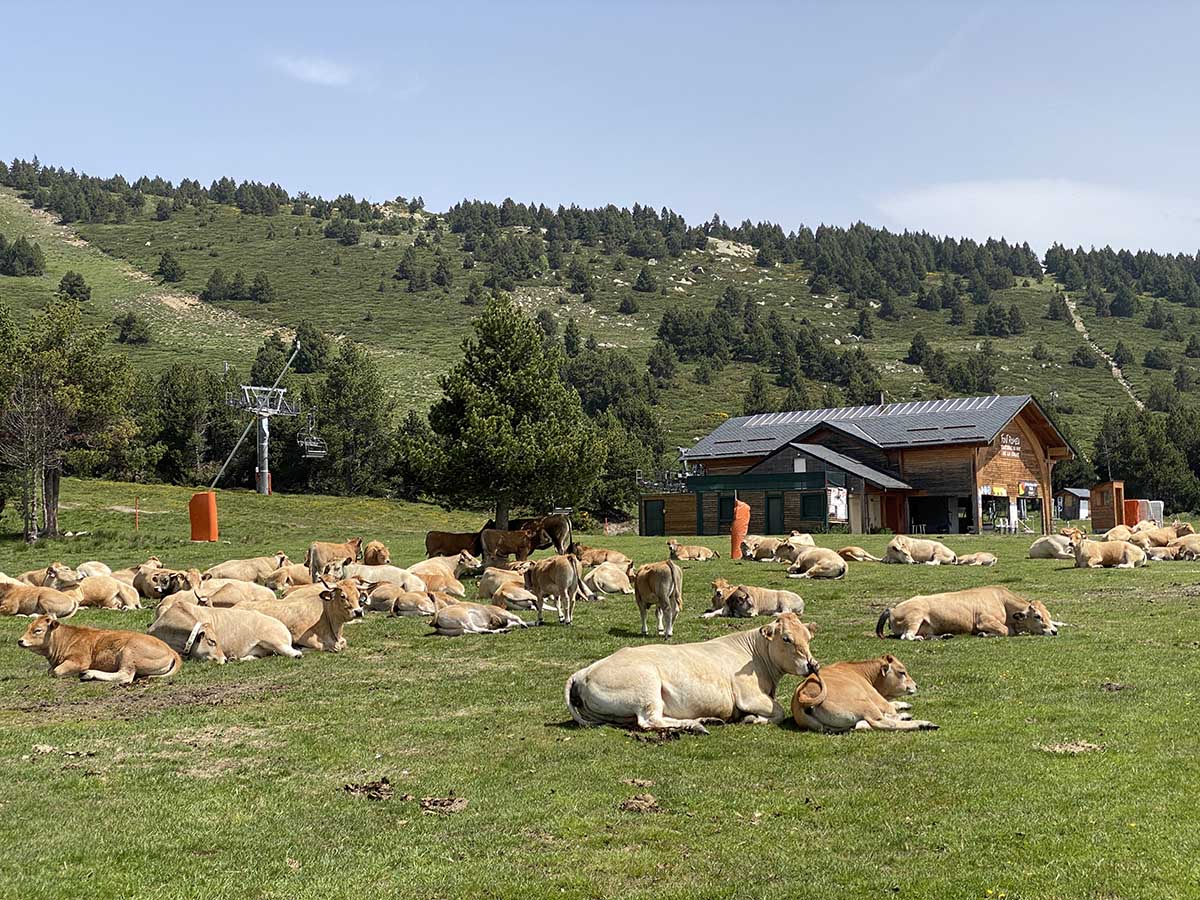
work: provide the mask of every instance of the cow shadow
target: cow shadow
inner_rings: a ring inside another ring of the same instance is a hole
[[[611,636],[615,637],[634,638],[648,638],[649,636],[641,634],[640,630],[636,630],[624,627],[614,627],[609,629],[607,633]]]

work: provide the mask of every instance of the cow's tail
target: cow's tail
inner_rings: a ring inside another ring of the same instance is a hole
[[[801,684],[796,691],[793,698],[793,705],[806,709],[811,709],[820,705],[826,700],[828,692],[826,685],[818,671],[813,671]]]
[[[720,551],[713,550],[714,559],[715,558],[720,558],[721,556],[722,555],[718,552]]]
[[[671,564],[670,568],[672,580],[672,596],[675,601],[677,611],[682,611],[683,607],[682,590],[682,573],[679,565]]]
[[[582,727],[594,727],[604,724],[603,720],[589,716],[585,708],[585,701],[579,679],[591,668],[589,667],[578,671],[569,678],[565,686],[565,701],[574,721]]]
[[[887,607],[881,614],[878,619],[875,631],[877,638],[884,638],[884,627],[890,624],[892,609]]]

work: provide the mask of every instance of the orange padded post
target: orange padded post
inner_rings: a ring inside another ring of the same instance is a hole
[[[740,500],[735,500],[733,518],[731,526],[731,559],[737,560],[742,558],[741,545],[748,532],[748,527],[750,515],[750,508],[748,504]]]
[[[218,522],[215,492],[201,492],[193,495],[189,503],[189,515],[191,527],[191,541],[217,542],[218,538]]]

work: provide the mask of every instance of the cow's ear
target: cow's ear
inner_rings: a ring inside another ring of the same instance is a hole
[[[818,631],[818,627],[815,623],[809,622],[807,623],[803,623],[805,628],[808,632],[810,638],[816,635]]]
[[[352,564],[354,560],[350,557],[345,557],[342,562],[343,566],[348,566]]]
[[[899,661],[893,654],[889,653],[883,657],[885,663],[889,665],[893,665]]]
[[[326,602],[330,602],[334,599],[335,595],[334,591],[330,590],[325,590],[319,593],[320,599]]]
[[[881,676],[887,677],[891,672],[892,667],[890,662],[885,662],[880,671]]]
[[[60,623],[55,615],[51,615],[47,624],[47,629],[52,630],[60,625]]]
[[[210,573],[206,573],[201,576],[201,581],[207,581],[211,579],[212,575]]]
[[[779,624],[777,620],[760,628],[760,633],[769,640],[775,637],[778,633],[779,629]]]
[[[1014,612],[1013,615],[1014,620],[1020,620],[1026,618],[1026,612],[1018,610],[1018,611]]]

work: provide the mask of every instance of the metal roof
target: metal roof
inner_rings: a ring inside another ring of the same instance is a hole
[[[764,414],[731,418],[682,454],[684,459],[693,460],[724,457],[764,455],[821,427],[831,427],[845,432],[866,443],[883,448],[892,448],[971,443],[989,443],[1032,399],[1029,395],[1011,396],[985,396]]]
[[[1076,488],[1068,487],[1060,489],[1059,493],[1069,493],[1081,499],[1090,499],[1090,490],[1086,488]]]
[[[887,489],[912,490],[910,485],[888,474],[873,468],[824,446],[816,444],[792,443],[791,446],[832,466],[850,474],[856,475],[877,486]]]

